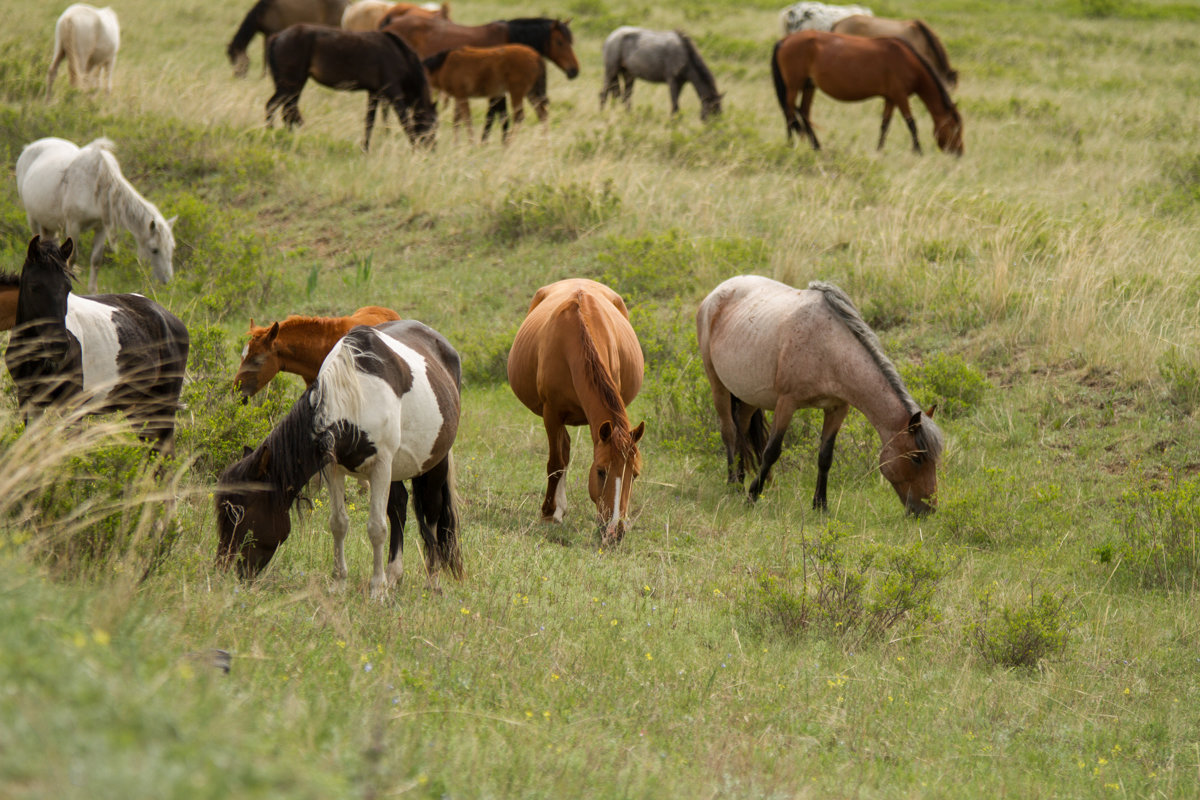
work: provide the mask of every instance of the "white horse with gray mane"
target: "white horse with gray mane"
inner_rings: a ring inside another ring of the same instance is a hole
[[[831,5],[818,2],[798,2],[784,9],[780,15],[782,35],[786,36],[800,30],[816,30],[829,32],[836,23],[845,18],[854,15],[873,16],[873,12],[868,8],[857,5]]]
[[[63,60],[67,61],[71,86],[82,89],[85,79],[95,76],[95,85],[100,86],[102,75],[106,91],[111,93],[113,76],[120,39],[117,15],[111,7],[100,9],[86,4],[75,4],[68,7],[57,20],[55,28],[54,50],[47,78],[47,100],[50,96],[59,66]]]
[[[171,228],[176,218],[165,219],[156,206],[140,195],[124,176],[112,151],[113,143],[106,138],[97,139],[82,148],[63,139],[48,136],[24,147],[16,165],[17,189],[33,233],[44,237],[62,234],[78,243],[81,232],[92,229],[95,233],[90,259],[89,292],[98,292],[97,271],[103,256],[104,244],[114,230],[123,228],[131,232],[136,240],[138,261],[149,262],[155,277],[165,283],[173,277],[172,257],[175,244]]]
[[[672,115],[679,111],[678,98],[684,83],[692,83],[700,99],[702,120],[721,112],[721,100],[723,96],[717,89],[715,79],[690,38],[681,31],[657,31],[622,25],[606,38],[603,48],[605,76],[600,98],[601,110],[609,94],[615,99],[622,94],[618,78],[624,78],[623,103],[629,108],[635,78],[668,84]]]

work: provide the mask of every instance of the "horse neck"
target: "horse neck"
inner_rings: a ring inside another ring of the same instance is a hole
[[[568,344],[569,361],[575,392],[589,424],[594,442],[598,437],[599,426],[607,420],[618,430],[629,432],[630,428],[629,419],[617,385],[608,366],[604,361],[598,349],[591,328],[587,322],[583,306],[578,306],[579,337],[575,345],[578,351],[570,352],[576,348]]]
[[[907,393],[902,394],[893,386],[868,354],[864,353],[861,367],[854,379],[842,387],[842,396],[850,405],[860,410],[876,430],[884,444],[907,428],[913,413],[919,412],[919,408]]]
[[[940,126],[943,121],[951,117],[953,105],[944,86],[933,70],[932,66],[917,54],[917,59],[921,68],[916,79],[915,92],[924,104],[934,120],[935,126]]]
[[[716,97],[718,93],[714,76],[701,61],[698,54],[689,42],[684,42],[685,56],[687,60],[686,80],[692,83],[702,101],[708,101]]]
[[[100,152],[100,164],[97,179],[97,193],[102,205],[103,216],[109,224],[113,223],[130,231],[141,242],[148,235],[149,223],[155,218],[151,205],[129,182],[110,159],[108,153]]]
[[[310,398],[312,390],[306,390],[296,402],[289,413],[269,435],[260,447],[270,448],[271,458],[262,480],[276,490],[278,496],[274,499],[283,507],[290,506],[308,482],[324,465],[329,449],[324,438],[315,432],[313,407]]]
[[[347,318],[290,318],[281,323],[275,346],[282,370],[300,375],[310,385],[315,380],[325,358],[336,342],[345,335],[354,324]]]

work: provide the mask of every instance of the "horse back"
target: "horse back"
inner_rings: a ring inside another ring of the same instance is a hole
[[[82,344],[85,369],[85,386],[96,382],[93,374],[99,369],[104,376],[111,370],[118,383],[112,392],[117,405],[124,394],[153,395],[173,405],[177,399],[185,374],[190,343],[186,326],[173,314],[157,303],[137,294],[109,294],[69,298],[67,325],[74,329]]]

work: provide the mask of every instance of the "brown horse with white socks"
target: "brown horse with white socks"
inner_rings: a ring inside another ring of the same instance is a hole
[[[644,365],[641,349],[621,296],[606,286],[587,279],[567,279],[538,289],[516,337],[508,359],[508,380],[515,394],[529,409],[543,418],[549,442],[548,483],[541,514],[546,521],[562,522],[565,506],[565,473],[570,457],[570,436],[565,426],[588,424],[593,442],[593,460],[588,479],[589,493],[598,511],[603,544],[622,539],[632,485],[641,470],[641,458],[637,445],[645,430],[644,422],[631,429],[625,406],[636,397],[643,379]]]

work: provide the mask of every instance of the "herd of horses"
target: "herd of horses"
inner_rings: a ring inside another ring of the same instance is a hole
[[[463,573],[453,455],[461,407],[461,359],[439,332],[386,308],[371,305],[341,318],[291,317],[251,329],[233,385],[246,401],[281,371],[298,374],[307,387],[269,436],[221,474],[215,498],[219,563],[250,579],[264,568],[291,531],[290,511],[316,474],[330,488],[335,577],[345,578],[345,476],[357,476],[371,487],[367,529],[374,555],[370,591],[377,596],[402,575],[403,534],[411,494],[429,576]],[[20,275],[0,274],[0,330],[11,330],[5,358],[27,424],[53,406],[95,413],[122,411],[157,452],[171,453],[189,346],[188,329],[165,308],[137,294],[95,295],[104,242],[122,228],[131,232],[158,280],[172,278],[173,225],[125,179],[106,138],[81,146],[50,136],[27,145],[16,162],[17,185],[33,234]],[[910,514],[933,511],[942,436],[929,411],[921,411],[854,304],[838,287],[816,281],[801,290],[758,276],[739,276],[716,286],[696,310],[697,341],[720,426],[729,482],[740,486],[751,472],[748,498],[757,499],[767,483],[793,413],[803,407],[824,411],[813,508],[824,509],[836,436],[851,406],[861,410],[880,435],[879,467]],[[237,69],[245,69],[245,47],[256,32],[268,33],[264,57],[277,86],[267,110],[297,125],[299,93],[308,77],[335,87],[365,89],[369,95],[365,149],[379,101],[387,101],[414,143],[432,143],[436,114],[433,89],[456,99],[459,119],[469,119],[465,97],[489,98],[488,127],[508,94],[518,123],[525,97],[545,120],[546,59],[572,78],[580,73],[568,21],[525,17],[472,27],[450,22],[448,8],[372,2],[377,29],[343,30],[332,26],[359,10],[337,0],[259,0],[228,49]],[[507,378],[517,399],[544,422],[548,452],[542,519],[564,520],[572,426],[588,426],[593,444],[587,482],[601,543],[618,543],[626,534],[646,423],[633,424],[626,410],[645,379],[642,350],[622,297],[610,287],[579,277],[544,286],[535,293],[508,353]],[[930,109],[941,149],[962,153],[961,121],[938,70],[901,36],[866,37],[803,29],[780,39],[772,58],[772,72],[788,127],[818,145],[808,114],[815,87],[838,99],[886,98],[880,147],[893,109],[899,107],[919,148],[907,98],[915,92]],[[674,112],[684,83],[696,86],[704,117],[720,113],[722,95],[690,36],[622,27],[604,42],[605,78],[600,100],[621,95],[627,105],[635,78],[667,83]],[[79,235],[94,229],[88,297],[72,292]],[[87,39],[79,4],[56,27],[56,50]],[[300,8],[320,18],[296,22],[286,15]]]

